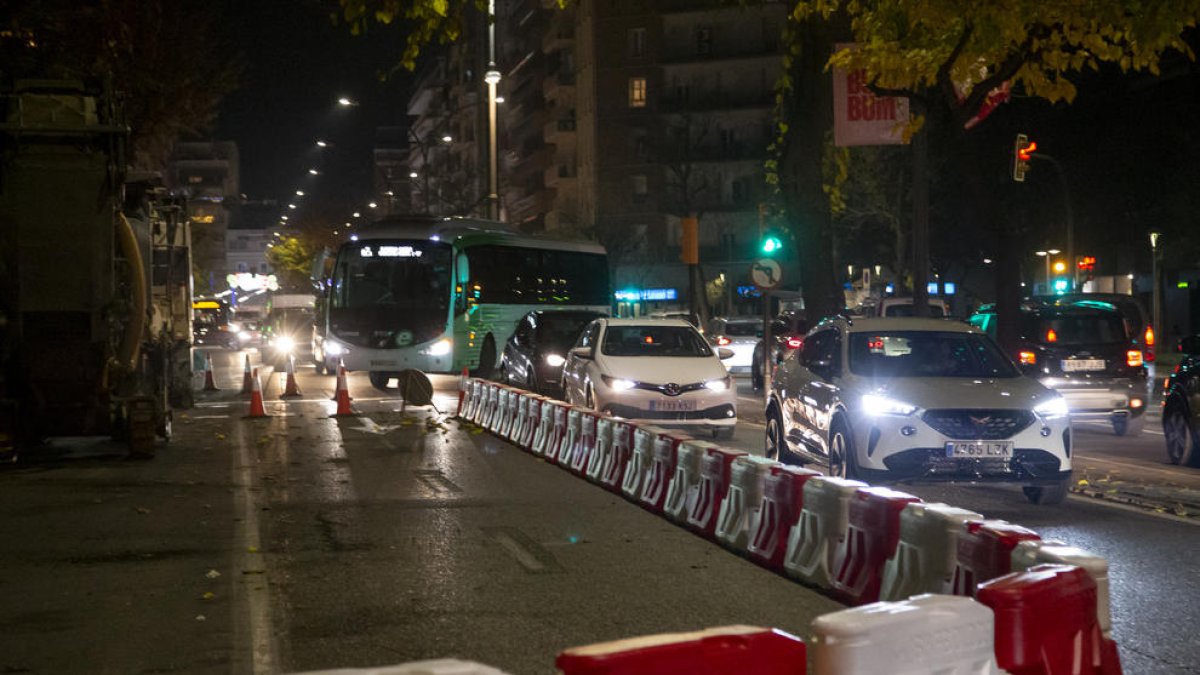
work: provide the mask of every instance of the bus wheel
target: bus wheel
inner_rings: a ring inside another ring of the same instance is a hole
[[[479,366],[473,374],[474,377],[485,379],[490,379],[495,369],[496,361],[496,349],[493,335],[488,334],[483,341],[480,354]]]
[[[378,390],[386,392],[388,388],[388,384],[391,376],[387,372],[369,371],[368,377],[371,385]]]

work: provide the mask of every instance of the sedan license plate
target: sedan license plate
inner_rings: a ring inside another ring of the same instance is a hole
[[[1013,441],[955,441],[945,443],[946,457],[951,458],[1011,458],[1013,454]]]
[[[680,400],[666,399],[668,400],[653,400],[649,402],[649,410],[659,412],[691,412],[696,410],[696,401]]]
[[[1105,370],[1105,361],[1102,359],[1070,359],[1061,361],[1062,371],[1067,372],[1094,371]]]

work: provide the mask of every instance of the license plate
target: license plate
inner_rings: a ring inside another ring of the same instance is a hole
[[[666,400],[650,401],[649,408],[651,411],[664,412],[691,412],[696,410],[696,401],[666,399]]]
[[[1061,364],[1063,372],[1096,371],[1105,370],[1105,361],[1102,359],[1072,359],[1070,360],[1062,360]]]
[[[957,441],[945,443],[946,456],[950,458],[1011,458],[1013,454],[1013,441]]]

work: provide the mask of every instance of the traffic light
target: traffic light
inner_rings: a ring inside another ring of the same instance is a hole
[[[1017,134],[1014,146],[1013,159],[1013,180],[1019,182],[1024,182],[1025,178],[1025,174],[1029,168],[1029,162],[1037,148],[1036,142],[1030,141],[1026,134]]]
[[[1079,256],[1077,262],[1078,271],[1083,272],[1090,273],[1094,272],[1096,263],[1096,258],[1093,256]]]
[[[763,254],[770,256],[780,251],[783,247],[782,240],[776,234],[769,233],[764,236],[761,245],[761,250]]]

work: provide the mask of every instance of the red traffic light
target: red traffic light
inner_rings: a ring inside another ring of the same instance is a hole
[[[1093,256],[1081,256],[1078,260],[1077,265],[1079,270],[1089,272],[1094,271],[1096,263],[1096,258]]]
[[[1028,162],[1031,158],[1031,156],[1037,149],[1037,143],[1033,141],[1029,141],[1019,146],[1017,153],[1018,159]]]

